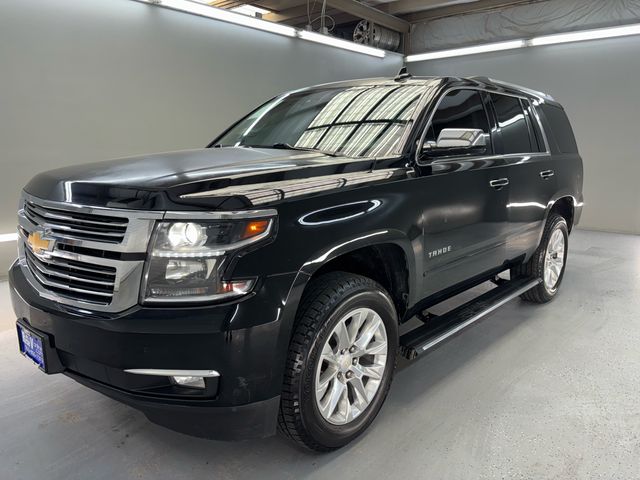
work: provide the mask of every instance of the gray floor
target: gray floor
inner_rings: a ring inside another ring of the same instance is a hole
[[[322,456],[294,449],[279,438],[240,443],[220,443],[187,437],[150,424],[141,414],[78,385],[63,376],[46,377],[16,352],[12,314],[6,300],[6,284],[0,294],[0,389],[0,479],[22,479],[215,478],[336,478],[345,479],[412,478],[449,479],[541,478],[574,479],[601,478],[631,479],[640,477],[640,237],[579,231],[572,235],[569,264],[560,296],[547,306],[532,306],[515,300],[478,325],[421,360],[405,366],[397,374],[388,401],[370,431],[357,442],[338,452]]]

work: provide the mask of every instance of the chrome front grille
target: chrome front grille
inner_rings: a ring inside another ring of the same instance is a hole
[[[32,201],[26,201],[24,205],[24,215],[35,224],[44,226],[54,235],[67,238],[112,243],[121,243],[125,235],[128,223],[127,218],[85,213],[77,211],[72,211],[49,207],[41,204],[39,205]]]
[[[66,259],[62,257],[55,257],[43,258],[37,256],[29,250],[25,250],[27,264],[31,272],[41,285],[45,286],[49,290],[57,293],[64,297],[102,305],[109,305],[113,298],[116,276],[116,268]]]
[[[41,297],[63,304],[94,311],[118,312],[137,305],[147,247],[155,222],[163,217],[164,212],[144,211],[82,206],[68,203],[45,201],[24,193],[21,207],[18,213],[19,227],[19,261],[26,278]],[[33,233],[37,233],[48,242],[51,248],[41,249],[29,247],[28,237]]]

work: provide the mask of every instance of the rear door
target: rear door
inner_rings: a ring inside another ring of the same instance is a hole
[[[507,204],[508,229],[507,242],[507,257],[511,260],[533,252],[537,246],[548,203],[554,194],[557,184],[550,154],[535,111],[529,99],[522,97],[491,93],[492,102],[497,125],[496,134],[496,147],[508,163],[508,176],[510,181],[509,200]]]
[[[425,296],[462,282],[500,266],[506,258],[507,204],[509,199],[508,168],[501,157],[494,154],[491,119],[487,110],[490,101],[487,94],[478,90],[461,88],[449,92],[440,101],[425,133],[423,145],[434,144],[443,128],[481,129],[487,138],[486,151],[473,154],[429,158],[428,153],[422,153],[417,169],[420,176],[416,181],[418,186],[415,198],[422,211]]]

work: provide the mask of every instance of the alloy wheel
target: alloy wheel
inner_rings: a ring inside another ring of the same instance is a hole
[[[316,404],[323,418],[330,423],[336,425],[346,425],[362,414],[373,400],[381,384],[387,363],[388,341],[385,326],[380,315],[370,308],[358,308],[342,316],[335,326],[324,344],[316,370],[314,383]]]
[[[544,264],[544,283],[547,290],[552,292],[556,289],[564,266],[565,258],[565,238],[563,232],[558,227],[551,235],[546,250]]]

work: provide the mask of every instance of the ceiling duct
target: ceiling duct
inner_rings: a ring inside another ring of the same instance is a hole
[[[354,30],[353,37],[354,42],[357,43],[377,48],[393,51],[397,51],[400,46],[401,40],[401,34],[385,27],[378,25],[368,20],[361,20],[356,26]]]

